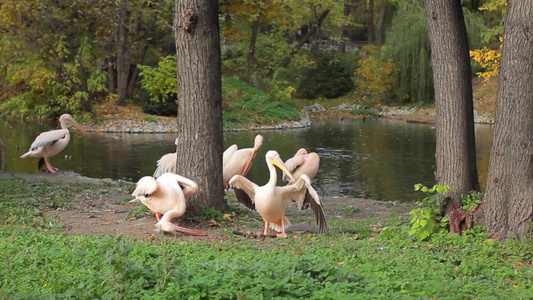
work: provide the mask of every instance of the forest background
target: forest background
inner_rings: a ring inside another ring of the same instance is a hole
[[[366,107],[395,106],[431,106],[434,100],[433,79],[430,58],[431,53],[424,8],[420,1],[374,0],[359,1],[221,0],[219,13],[221,30],[223,102],[224,127],[240,124],[300,119],[299,108],[316,100],[324,103],[341,101]],[[140,105],[145,113],[157,115],[177,115],[176,51],[172,28],[174,2],[169,0],[149,1],[96,1],[90,0],[62,1],[25,1],[5,0],[0,8],[0,114],[4,117],[54,118],[63,113],[71,113],[82,122],[98,118],[96,106],[113,103],[119,106]],[[494,0],[482,1],[463,1],[474,74],[487,79],[497,74],[505,1]]]

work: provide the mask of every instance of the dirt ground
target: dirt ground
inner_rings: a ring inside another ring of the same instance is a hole
[[[58,219],[64,226],[65,234],[82,234],[97,235],[105,233],[113,235],[122,235],[134,238],[150,238],[156,235],[164,235],[156,230],[155,225],[157,221],[154,214],[148,211],[140,217],[130,217],[132,211],[137,211],[142,204],[128,202],[133,198],[128,188],[107,184],[108,179],[87,178],[68,171],[60,171],[56,174],[40,173],[35,174],[5,173],[0,173],[0,180],[13,176],[37,180],[58,180],[75,184],[87,182],[100,184],[105,193],[93,191],[85,191],[70,197],[69,202],[66,206],[58,209],[47,211],[46,214]],[[264,224],[258,214],[237,203],[237,210],[241,213],[218,222],[213,220],[196,220],[179,218],[174,221],[184,227],[205,232],[208,236],[185,236],[181,234],[165,235],[170,238],[182,238],[207,241],[214,240],[224,240],[233,235],[239,235],[249,238],[260,238]],[[325,211],[326,220],[343,219],[367,220],[376,217],[384,217],[391,214],[406,215],[410,209],[410,205],[356,198],[327,198],[322,199]],[[315,232],[317,228],[311,209],[301,212],[294,206],[287,208],[287,216],[293,225],[288,231],[289,235],[302,233]],[[355,233],[355,229],[345,228],[333,228],[329,229],[349,233]]]
[[[90,197],[90,195],[79,195],[71,200],[70,208],[52,212],[58,214],[59,219],[64,224],[66,233],[97,234],[107,233],[112,235],[119,234],[136,238],[149,238],[158,233],[155,228],[156,220],[155,216],[150,211],[138,218],[128,217],[129,213],[138,209],[143,204],[127,202],[132,199],[131,192],[118,188],[107,188],[108,193],[98,197]],[[239,210],[249,212],[244,214],[245,221],[239,220],[239,216],[233,216],[223,221],[205,220],[206,221],[176,219],[174,221],[184,227],[205,232],[208,236],[189,237],[178,234],[172,236],[178,238],[187,238],[199,240],[226,240],[229,232],[242,233],[249,237],[256,237],[262,233],[263,223],[258,214],[240,205]],[[407,215],[409,206],[387,202],[381,202],[367,199],[347,198],[328,198],[322,199],[327,220],[339,218],[350,218],[361,220],[388,215],[394,213]],[[288,233],[302,233],[313,232],[317,229],[311,209],[300,213],[294,205],[287,209],[287,215],[293,224]],[[343,230],[349,233],[354,231],[347,228]],[[84,179],[78,176],[80,181]]]

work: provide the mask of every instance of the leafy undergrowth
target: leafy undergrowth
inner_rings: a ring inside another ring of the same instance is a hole
[[[6,299],[40,299],[44,298],[105,299],[335,299],[528,299],[533,297],[533,246],[526,242],[510,241],[502,243],[487,238],[487,234],[478,228],[463,236],[435,234],[430,242],[419,242],[406,238],[408,231],[404,227],[407,221],[404,217],[394,216],[384,219],[374,218],[360,222],[347,216],[329,220],[330,235],[293,234],[287,239],[256,239],[233,235],[230,230],[233,223],[222,223],[230,229],[224,238],[201,241],[190,238],[174,238],[162,235],[136,239],[118,235],[67,235],[59,230],[47,230],[46,223],[56,221],[48,218],[42,213],[59,194],[66,200],[54,207],[69,205],[69,199],[79,193],[93,193],[96,198],[110,186],[85,184],[80,187],[55,185],[49,189],[50,183],[16,180],[0,180],[0,250],[0,295]],[[252,227],[258,227],[257,220],[248,220],[246,215],[237,214],[238,224],[250,222]],[[21,202],[17,216],[11,212],[17,205],[15,199]],[[47,193],[46,199],[38,198]]]

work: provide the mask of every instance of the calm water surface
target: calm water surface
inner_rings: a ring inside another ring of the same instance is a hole
[[[320,169],[313,184],[322,196],[333,197],[348,196],[390,201],[408,201],[419,200],[423,194],[413,191],[413,185],[418,182],[427,185],[434,185],[435,143],[435,130],[433,125],[412,123],[385,119],[367,120],[342,120],[314,121],[311,128],[279,131],[245,132],[224,132],[225,148],[235,143],[241,148],[252,147],[255,135],[261,133],[264,138],[263,146],[247,177],[261,186],[269,180],[264,156],[267,150],[277,150],[284,160],[290,158],[301,147],[318,153],[321,159]],[[83,135],[77,131],[72,131],[70,144],[63,152],[51,159],[52,165],[63,171],[70,170],[88,177],[121,179],[134,182],[143,176],[152,175],[156,167],[156,160],[164,154],[175,151],[175,134],[87,133]],[[1,121],[0,126],[0,135],[7,147],[5,168],[7,172],[33,173],[37,171],[38,159],[32,158],[20,159],[20,155],[26,152],[34,139],[40,132],[59,128],[58,123],[26,123],[11,121]],[[490,125],[476,125],[479,174],[483,186],[486,176],[492,130]]]

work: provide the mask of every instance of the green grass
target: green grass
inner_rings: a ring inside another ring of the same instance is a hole
[[[406,230],[399,224],[407,221],[398,216],[357,221],[347,216],[329,220],[331,233],[327,235],[304,234],[291,236],[287,239],[249,239],[231,234],[235,224],[261,227],[258,221],[238,212],[233,222],[221,222],[222,238],[205,241],[163,235],[142,239],[105,235],[95,236],[63,234],[61,230],[50,230],[46,226],[47,221],[42,213],[55,197],[65,200],[62,205],[68,205],[68,199],[78,193],[90,192],[99,195],[112,186],[48,182],[17,179],[0,180],[0,299],[94,299],[380,299],[530,299],[533,295],[533,247],[529,242],[511,241],[503,243],[489,239],[482,229],[477,228],[466,235],[435,235],[430,242],[418,242],[406,239]],[[38,193],[47,195],[45,200],[29,201]],[[22,203],[16,215],[11,212],[17,207],[15,198]],[[63,192],[58,192],[57,187],[63,187]],[[52,184],[57,188],[46,188]]]

